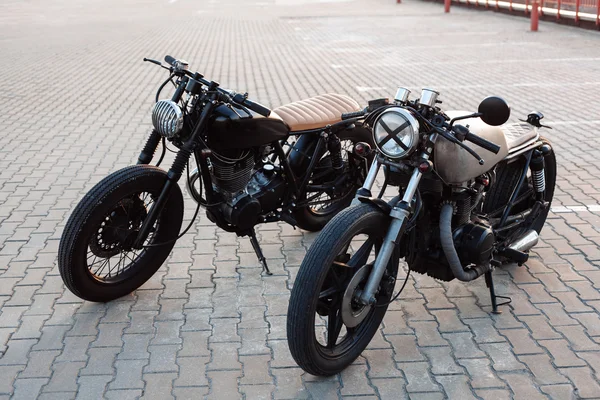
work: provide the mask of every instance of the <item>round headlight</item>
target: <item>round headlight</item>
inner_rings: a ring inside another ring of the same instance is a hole
[[[374,140],[379,150],[386,156],[393,159],[398,159],[406,156],[411,153],[418,144],[419,134],[419,124],[416,118],[407,110],[399,107],[393,107],[384,111],[377,119],[374,125]]]
[[[152,119],[154,128],[163,136],[168,139],[170,139],[180,132],[183,126],[183,113],[179,106],[174,102],[170,100],[160,100],[155,105],[152,112]]]

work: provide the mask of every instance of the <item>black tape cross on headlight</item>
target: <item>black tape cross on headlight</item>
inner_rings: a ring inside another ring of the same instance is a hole
[[[388,135],[381,140],[378,144],[382,148],[388,141],[392,139],[401,147],[406,151],[409,149],[397,136],[400,133],[406,128],[410,127],[411,124],[407,121],[394,130],[393,130],[387,125],[383,119],[380,119],[379,122],[388,134]]]

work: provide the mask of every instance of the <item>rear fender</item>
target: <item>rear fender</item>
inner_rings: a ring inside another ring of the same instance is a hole
[[[309,134],[301,135],[293,147],[288,157],[289,164],[292,170],[297,177],[304,175],[309,166],[314,153],[317,142],[320,136],[316,133],[314,134]]]
[[[298,139],[288,157],[288,161],[292,170],[296,176],[303,176],[308,168],[314,153],[317,142],[320,136],[320,130],[313,133],[307,133],[299,136]],[[351,128],[335,132],[340,140],[352,140],[356,142],[360,141],[368,143],[374,149],[371,130],[362,126],[355,125]],[[368,165],[371,164],[375,151],[367,157]],[[326,151],[326,145],[323,150]]]

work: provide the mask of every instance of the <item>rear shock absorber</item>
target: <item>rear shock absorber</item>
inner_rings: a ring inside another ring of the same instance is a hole
[[[533,187],[536,193],[541,195],[545,192],[546,186],[545,178],[544,161],[543,153],[538,150],[534,150],[534,154],[530,163],[530,168],[532,172],[532,181]]]
[[[336,135],[332,134],[329,136],[327,145],[331,160],[332,166],[335,171],[338,171],[344,167],[343,161],[341,153],[341,143],[339,139]]]

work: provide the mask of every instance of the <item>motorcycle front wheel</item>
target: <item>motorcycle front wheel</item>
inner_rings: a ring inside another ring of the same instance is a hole
[[[353,296],[365,286],[372,265],[379,251],[389,224],[389,217],[371,205],[364,204],[345,209],[332,219],[315,240],[305,257],[293,286],[287,316],[287,337],[291,354],[299,366],[308,373],[319,376],[329,376],[340,372],[352,363],[367,346],[376,332],[386,312],[388,303],[392,295],[395,278],[398,270],[399,258],[397,252],[392,255],[377,295],[377,306],[361,306]]]
[[[166,171],[147,165],[136,165],[124,168],[106,177],[88,192],[74,210],[66,225],[60,241],[58,256],[58,265],[61,276],[68,289],[82,299],[97,302],[107,302],[129,294],[146,282],[160,267],[168,256],[175,243],[171,242],[179,233],[183,217],[183,198],[179,186],[175,185],[163,210],[151,230],[141,249],[134,249],[132,245],[142,224],[152,205],[158,198],[167,179]],[[147,246],[164,242],[168,244],[153,247]]]

